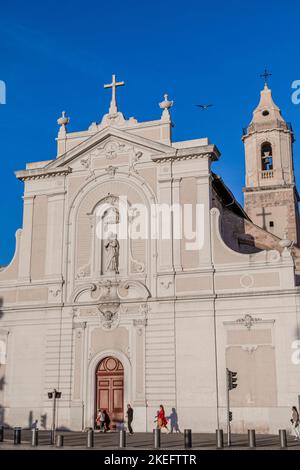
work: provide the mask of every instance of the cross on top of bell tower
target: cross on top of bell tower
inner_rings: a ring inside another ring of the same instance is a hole
[[[109,114],[116,114],[118,111],[117,107],[116,94],[116,87],[119,86],[124,86],[125,84],[125,82],[124,81],[118,82],[116,80],[116,76],[114,73],[112,76],[112,83],[108,84],[104,84],[104,88],[112,88],[112,97],[109,110]]]
[[[264,83],[265,87],[268,87],[268,81],[269,77],[273,74],[271,73],[267,70],[267,69],[266,67],[264,71],[261,75],[260,73],[260,77],[264,79]]]

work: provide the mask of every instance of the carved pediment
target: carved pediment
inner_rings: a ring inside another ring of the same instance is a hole
[[[109,140],[99,145],[93,150],[91,151],[91,155],[97,157],[101,156],[105,158],[104,159],[108,160],[112,160],[116,159],[119,155],[126,154],[132,149],[132,145],[127,144],[123,141],[114,139],[109,139]]]
[[[47,164],[44,168],[48,170],[61,167],[65,167],[71,164],[75,159],[83,160],[83,165],[88,165],[88,160],[85,159],[90,155],[102,155],[107,161],[112,160],[121,153],[127,152],[131,149],[136,147],[137,151],[146,151],[157,154],[161,154],[168,153],[174,150],[170,146],[144,138],[140,136],[118,129],[110,127],[106,127],[85,140],[56,159]]]

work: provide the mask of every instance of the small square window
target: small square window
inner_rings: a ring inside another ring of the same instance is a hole
[[[270,227],[274,227],[274,222],[272,221],[270,221],[269,224]]]

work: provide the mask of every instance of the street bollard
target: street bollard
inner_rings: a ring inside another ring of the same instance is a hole
[[[217,449],[220,449],[224,447],[224,443],[223,430],[221,429],[217,429],[216,432],[216,445]]]
[[[191,429],[185,429],[184,432],[184,447],[187,448],[192,448],[192,433]]]
[[[38,446],[38,430],[39,429],[36,428],[32,429],[32,439],[31,444],[33,447]]]
[[[56,447],[63,447],[64,437],[62,435],[58,434],[56,437]]]
[[[123,429],[121,429],[119,433],[119,448],[125,448],[126,446],[126,431]]]
[[[155,449],[159,449],[161,445],[161,430],[158,428],[154,429],[153,431],[154,447]]]
[[[3,442],[4,440],[4,426],[0,426],[0,442]]]
[[[21,443],[21,428],[19,427],[15,427],[14,430],[14,445],[22,444]]]
[[[89,429],[87,432],[87,448],[93,448],[94,446],[94,433],[93,429]]]
[[[279,431],[280,447],[281,449],[286,448],[287,448],[287,434],[285,429],[280,429]]]
[[[248,447],[251,448],[255,448],[256,446],[256,441],[255,430],[248,430]]]

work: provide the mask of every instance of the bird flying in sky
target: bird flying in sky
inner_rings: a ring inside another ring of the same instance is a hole
[[[208,108],[214,106],[211,104],[197,104],[194,106],[201,108],[203,110],[207,110]]]

